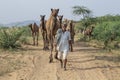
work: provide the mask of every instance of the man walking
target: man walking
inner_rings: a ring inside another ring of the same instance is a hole
[[[57,35],[59,35],[57,39],[57,45],[56,43],[57,49],[57,53],[58,51],[57,57],[59,60],[61,64],[61,67],[64,67],[64,70],[66,70],[67,58],[69,50],[69,44],[71,44],[71,39],[70,32],[68,31],[66,31],[67,24],[63,24],[61,31],[59,28],[58,31],[62,33],[58,33],[57,31]]]

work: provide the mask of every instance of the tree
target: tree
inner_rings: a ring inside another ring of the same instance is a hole
[[[80,6],[76,6],[72,7],[73,9],[73,14],[78,15],[76,16],[80,16],[80,15],[84,18],[80,21],[82,22],[82,26],[84,27],[82,31],[84,32],[86,29],[90,24],[90,20],[92,11],[87,8],[88,7]]]
[[[82,15],[83,19],[84,19],[89,16],[91,16],[89,15],[93,12],[86,7],[82,6],[75,6],[71,8],[73,8],[73,14],[77,15],[79,15],[77,16]]]

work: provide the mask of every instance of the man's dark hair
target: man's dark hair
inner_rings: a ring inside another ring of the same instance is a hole
[[[67,24],[65,23],[62,25],[65,27],[67,27]]]

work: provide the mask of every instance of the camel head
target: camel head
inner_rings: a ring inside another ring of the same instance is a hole
[[[45,15],[40,15],[40,21],[44,21],[45,19]]]
[[[45,19],[45,15],[40,15],[40,19],[41,17],[40,21],[41,21],[40,25],[44,31],[45,29],[45,21],[46,23]]]
[[[59,9],[51,9],[51,15],[55,17],[58,15]]]
[[[64,23],[68,24],[68,19],[64,18]]]
[[[62,21],[63,17],[63,15],[58,15],[59,22],[60,21]]]
[[[34,30],[32,28],[32,24],[29,24],[28,27],[32,30],[30,31]]]
[[[68,23],[67,29],[68,31],[72,30],[73,25],[73,21],[71,20],[69,20]]]
[[[72,26],[73,22],[73,20],[69,20],[68,23],[69,26]]]
[[[32,24],[30,24],[27,26],[31,28],[32,26]]]

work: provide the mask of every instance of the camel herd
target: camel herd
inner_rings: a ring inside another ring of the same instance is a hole
[[[74,24],[72,20],[65,19],[64,21],[63,20],[63,15],[58,15],[59,11],[59,9],[51,9],[51,13],[49,19],[47,20],[45,20],[45,15],[40,15],[40,28],[39,25],[38,27],[36,23],[28,25],[30,28],[32,33],[33,41],[33,45],[38,45],[39,30],[41,30],[41,32],[43,39],[43,50],[49,50],[49,48],[51,52],[50,53],[50,61],[51,63],[53,59],[52,55],[54,44],[55,36],[58,29],[62,27],[63,22],[64,22],[64,23],[68,24],[67,25],[67,30],[70,31],[72,40],[73,43],[70,44],[70,51],[73,51],[73,49],[72,45],[74,42],[74,37],[75,33],[74,28]]]
[[[33,41],[33,45],[38,45],[38,41],[39,33],[40,30],[43,38],[43,50],[49,50],[49,48],[51,52],[50,53],[50,61],[51,63],[53,59],[52,55],[53,49],[54,47],[56,52],[56,46],[54,46],[54,44],[56,33],[59,28],[62,28],[62,26],[64,23],[67,24],[67,29],[70,33],[72,41],[72,43],[70,45],[70,49],[71,53],[73,50],[73,46],[72,46],[74,42],[75,31],[74,30],[75,22],[74,24],[73,20],[64,19],[64,22],[63,19],[63,15],[58,15],[59,11],[59,9],[51,9],[51,13],[49,18],[47,19],[49,20],[45,20],[45,15],[40,15],[40,28],[36,23],[28,25],[30,28],[32,33]],[[88,36],[88,37],[92,36],[92,34],[94,27],[90,27],[92,28],[89,28],[83,31],[84,36]]]

